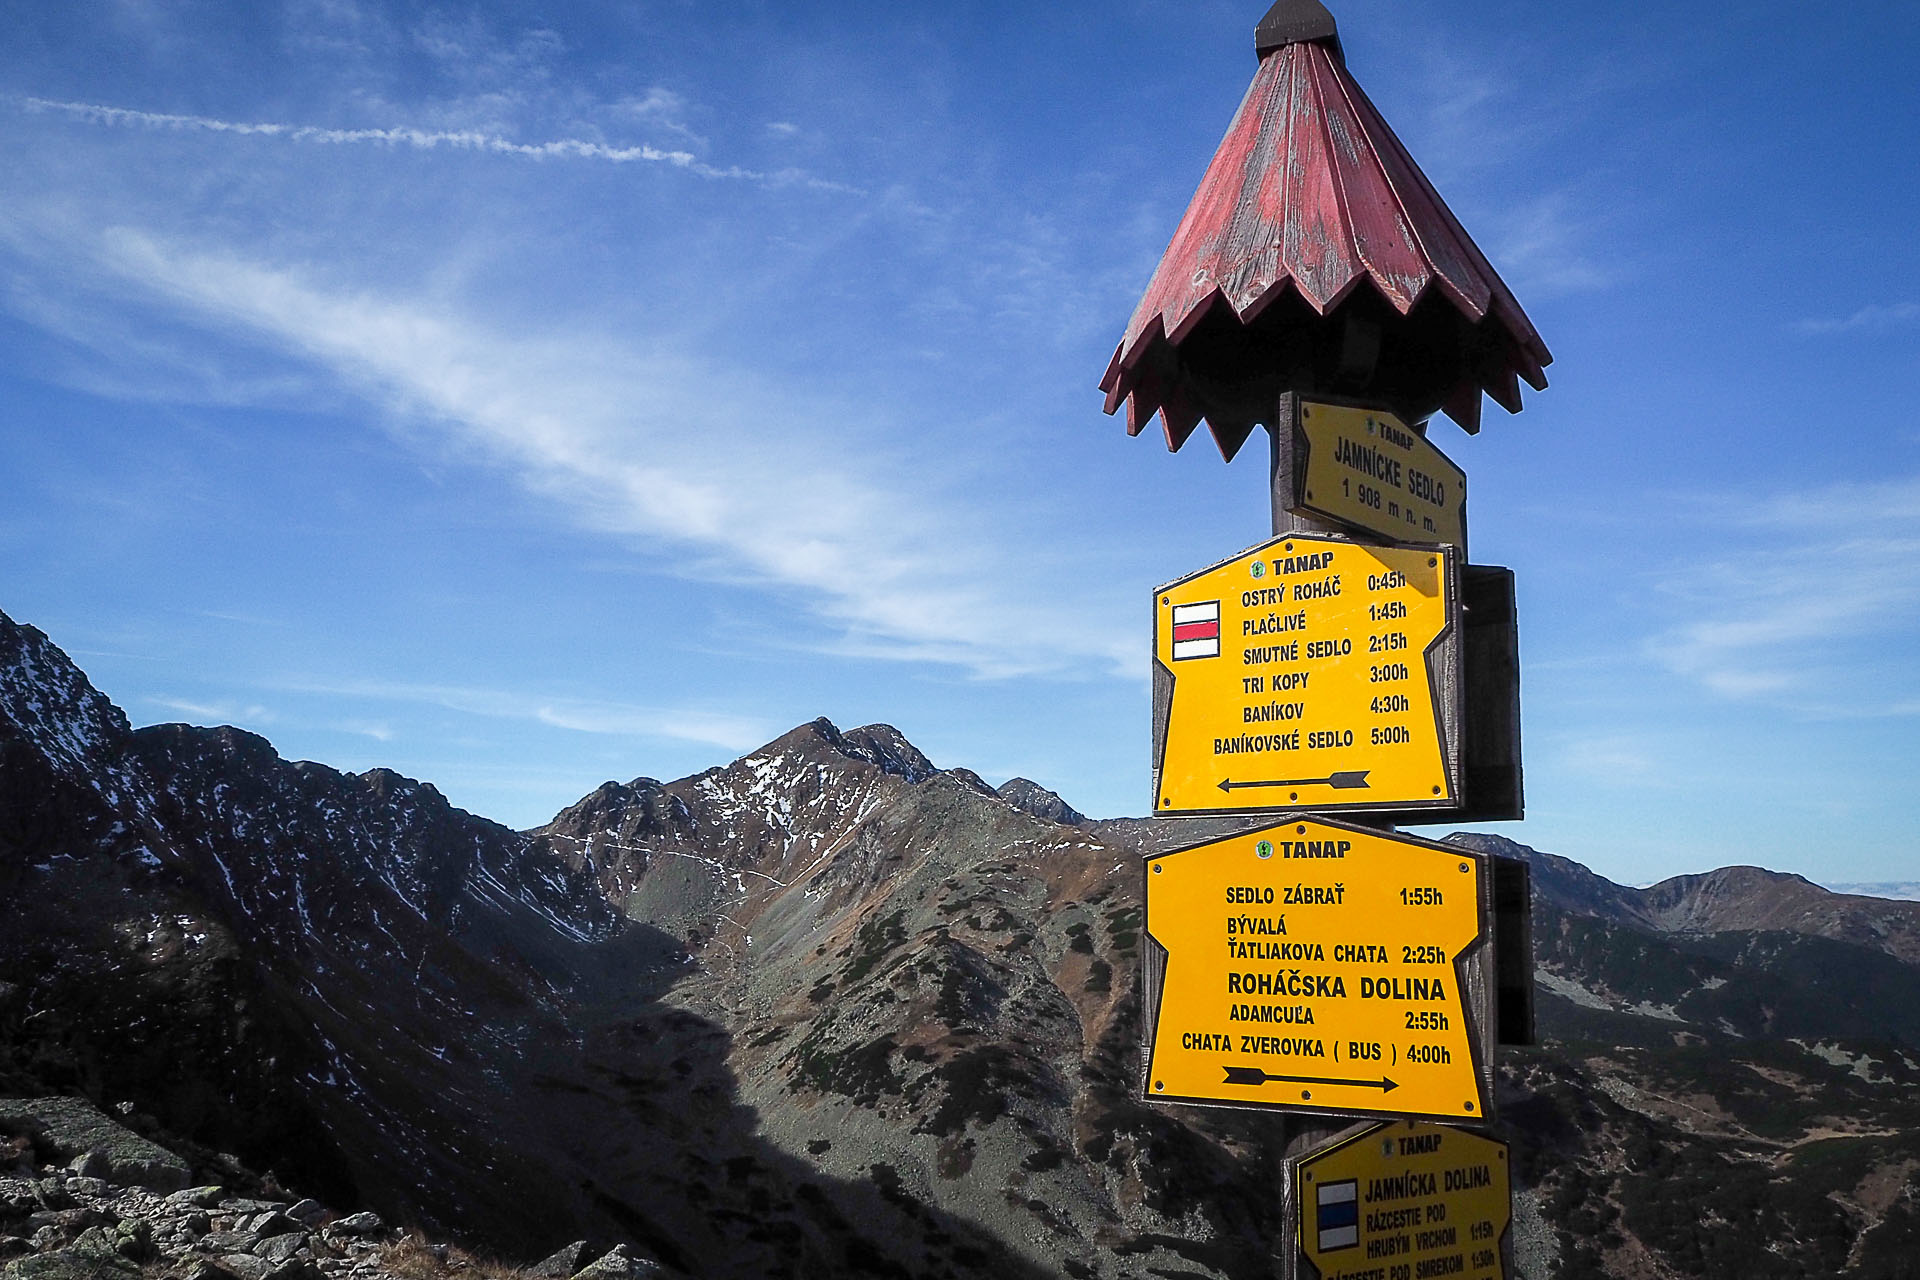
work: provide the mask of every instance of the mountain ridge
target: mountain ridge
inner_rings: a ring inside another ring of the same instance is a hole
[[[1533,868],[1535,889],[1563,907],[1668,934],[1704,934],[1733,931],[1779,931],[1834,939],[1879,950],[1908,964],[1920,963],[1920,902],[1837,893],[1796,874],[1742,865],[1674,876],[1641,889],[1613,883],[1572,860],[1534,850],[1500,835],[1462,832],[1447,838],[1480,851],[1527,858]]]
[[[1138,1098],[1141,854],[1215,832],[1220,824],[1084,818],[1054,794],[938,767],[893,728],[808,722],[730,763],[679,779],[606,782],[531,831],[515,832],[455,808],[427,782],[284,760],[257,734],[186,726],[132,727],[43,634],[0,616],[0,1091],[80,1092],[105,1105],[128,1099],[196,1142],[241,1153],[343,1208],[362,1207],[530,1259],[581,1235],[622,1243],[692,1275],[1233,1276],[1265,1273],[1283,1227],[1271,1188],[1288,1129],[1278,1116],[1154,1106]],[[1635,891],[1499,836],[1454,835],[1532,864],[1542,1046],[1501,1053],[1497,1093],[1513,1152],[1522,1275],[1894,1275],[1920,1234],[1920,981],[1899,922],[1787,876],[1713,873]]]

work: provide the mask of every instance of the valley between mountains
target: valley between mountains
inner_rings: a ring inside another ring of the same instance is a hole
[[[521,1263],[582,1238],[693,1277],[1248,1277],[1272,1275],[1279,1241],[1281,1122],[1236,1111],[1156,1107],[1138,1100],[1141,852],[1182,839],[1174,823],[1091,819],[1029,781],[993,788],[964,768],[939,768],[890,727],[805,724],[735,762],[677,781],[606,782],[536,830],[517,832],[452,807],[428,782],[282,759],[265,739],[233,728],[134,727],[45,634],[0,615],[0,1097],[85,1096],[216,1182],[248,1178]],[[1527,1276],[1904,1277],[1920,1275],[1920,903],[1833,894],[1793,876],[1737,867],[1633,890],[1495,835],[1457,834],[1459,843],[1532,862],[1540,1046],[1500,1051],[1499,1115],[1517,1173],[1515,1252]]]

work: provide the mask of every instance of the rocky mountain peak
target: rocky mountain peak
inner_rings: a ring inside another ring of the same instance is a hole
[[[1756,866],[1734,865],[1705,872],[1669,877],[1642,890],[1644,903],[1653,912],[1678,911],[1684,915],[1710,911],[1712,903],[1753,895],[1820,901],[1836,897],[1832,892],[1796,874],[1770,871]],[[1686,927],[1677,921],[1673,927]]]
[[[432,783],[409,778],[390,769],[378,767],[356,775],[374,797],[418,803],[439,810],[449,810],[453,807]]]
[[[1868,947],[1909,963],[1920,963],[1920,903],[1834,893],[1798,875],[1749,866],[1732,866],[1704,873],[1669,878],[1641,892],[1642,911],[1655,927],[1674,932],[1778,931],[1822,937]]]
[[[605,782],[577,802],[564,808],[550,822],[535,830],[540,836],[562,842],[563,853],[578,865],[607,863],[605,858],[580,860],[588,837],[600,832],[600,843],[629,845],[685,830],[692,816],[684,797],[670,793],[667,785],[649,777],[639,777],[629,783]],[[709,771],[699,777],[708,778],[719,771]]]
[[[384,769],[357,775],[283,758],[265,738],[236,728],[164,724],[135,730],[43,634],[0,617],[0,994],[0,1094],[30,1083],[131,1099],[212,1145],[303,1169],[316,1185],[431,1212],[450,1193],[538,1228],[542,1192],[528,1184],[502,1191],[501,1156],[392,1165],[367,1151],[417,1150],[431,1117],[409,1110],[404,1098],[498,1093],[493,1110],[510,1110],[503,1080],[521,1043],[553,1038],[552,1008],[598,972],[584,957],[624,929],[594,885],[533,840],[454,808],[436,788]]]
[[[0,742],[10,735],[33,747],[58,772],[72,779],[95,778],[108,770],[130,731],[125,714],[92,686],[85,675],[43,632],[0,613]]]
[[[1086,816],[1075,809],[1056,793],[1026,778],[1016,777],[1009,780],[996,790],[1001,799],[1021,810],[1040,818],[1065,825],[1078,826],[1086,821]]]
[[[877,723],[842,731],[826,717],[820,717],[789,732],[752,755],[762,757],[795,750],[806,752],[823,745],[848,758],[861,760],[879,767],[883,772],[899,776],[915,784],[942,772],[895,727]]]
[[[908,782],[919,783],[941,771],[895,727],[884,724],[871,724],[847,731],[843,736],[843,745],[848,751],[877,765],[885,772],[905,778]]]
[[[257,767],[284,763],[269,739],[249,731],[228,725],[205,727],[183,723],[170,722],[144,726],[133,731],[132,737],[143,755],[169,758],[178,762],[197,761],[207,768]],[[331,775],[333,770],[317,765]]]
[[[1530,864],[1535,897],[1551,901],[1560,909],[1580,914],[1626,921],[1643,926],[1648,923],[1638,890],[1616,884],[1570,859],[1543,852],[1496,834],[1475,832],[1455,832],[1444,839],[1481,853],[1525,860]]]
[[[947,781],[957,783],[968,789],[983,795],[995,795],[995,790],[973,770],[958,766],[940,770],[938,776]]]

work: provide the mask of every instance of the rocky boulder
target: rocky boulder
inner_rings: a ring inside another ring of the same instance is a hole
[[[563,1247],[526,1270],[526,1275],[534,1280],[568,1280],[583,1268],[590,1254],[586,1240],[578,1240]]]
[[[191,1182],[191,1168],[181,1157],[122,1126],[81,1097],[0,1098],[0,1134],[25,1136],[60,1159],[80,1161],[93,1176],[168,1192],[185,1187]]]

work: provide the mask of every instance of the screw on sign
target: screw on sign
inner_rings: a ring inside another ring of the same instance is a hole
[[[1298,817],[1280,824],[1147,859],[1144,1004],[1147,1010],[1147,1098],[1314,1113],[1418,1116],[1481,1123],[1489,1119],[1491,1014],[1488,975],[1493,949],[1489,860],[1454,847],[1315,818]]]
[[[1274,425],[1278,461],[1274,483],[1292,509],[1309,512],[1351,528],[1389,539],[1444,543],[1466,551],[1466,476],[1423,432],[1386,411],[1289,397],[1290,412]]]
[[[1298,1280],[1502,1280],[1511,1274],[1511,1181],[1507,1144],[1485,1135],[1438,1124],[1407,1122],[1372,1125],[1344,1134],[1288,1161],[1287,1200],[1291,1249],[1286,1273]]]
[[[1326,812],[1455,809],[1461,798],[1459,599],[1455,552],[1446,546],[1371,546],[1343,536],[1298,534],[1269,541],[1155,592],[1154,812],[1159,816],[1308,808]]]

